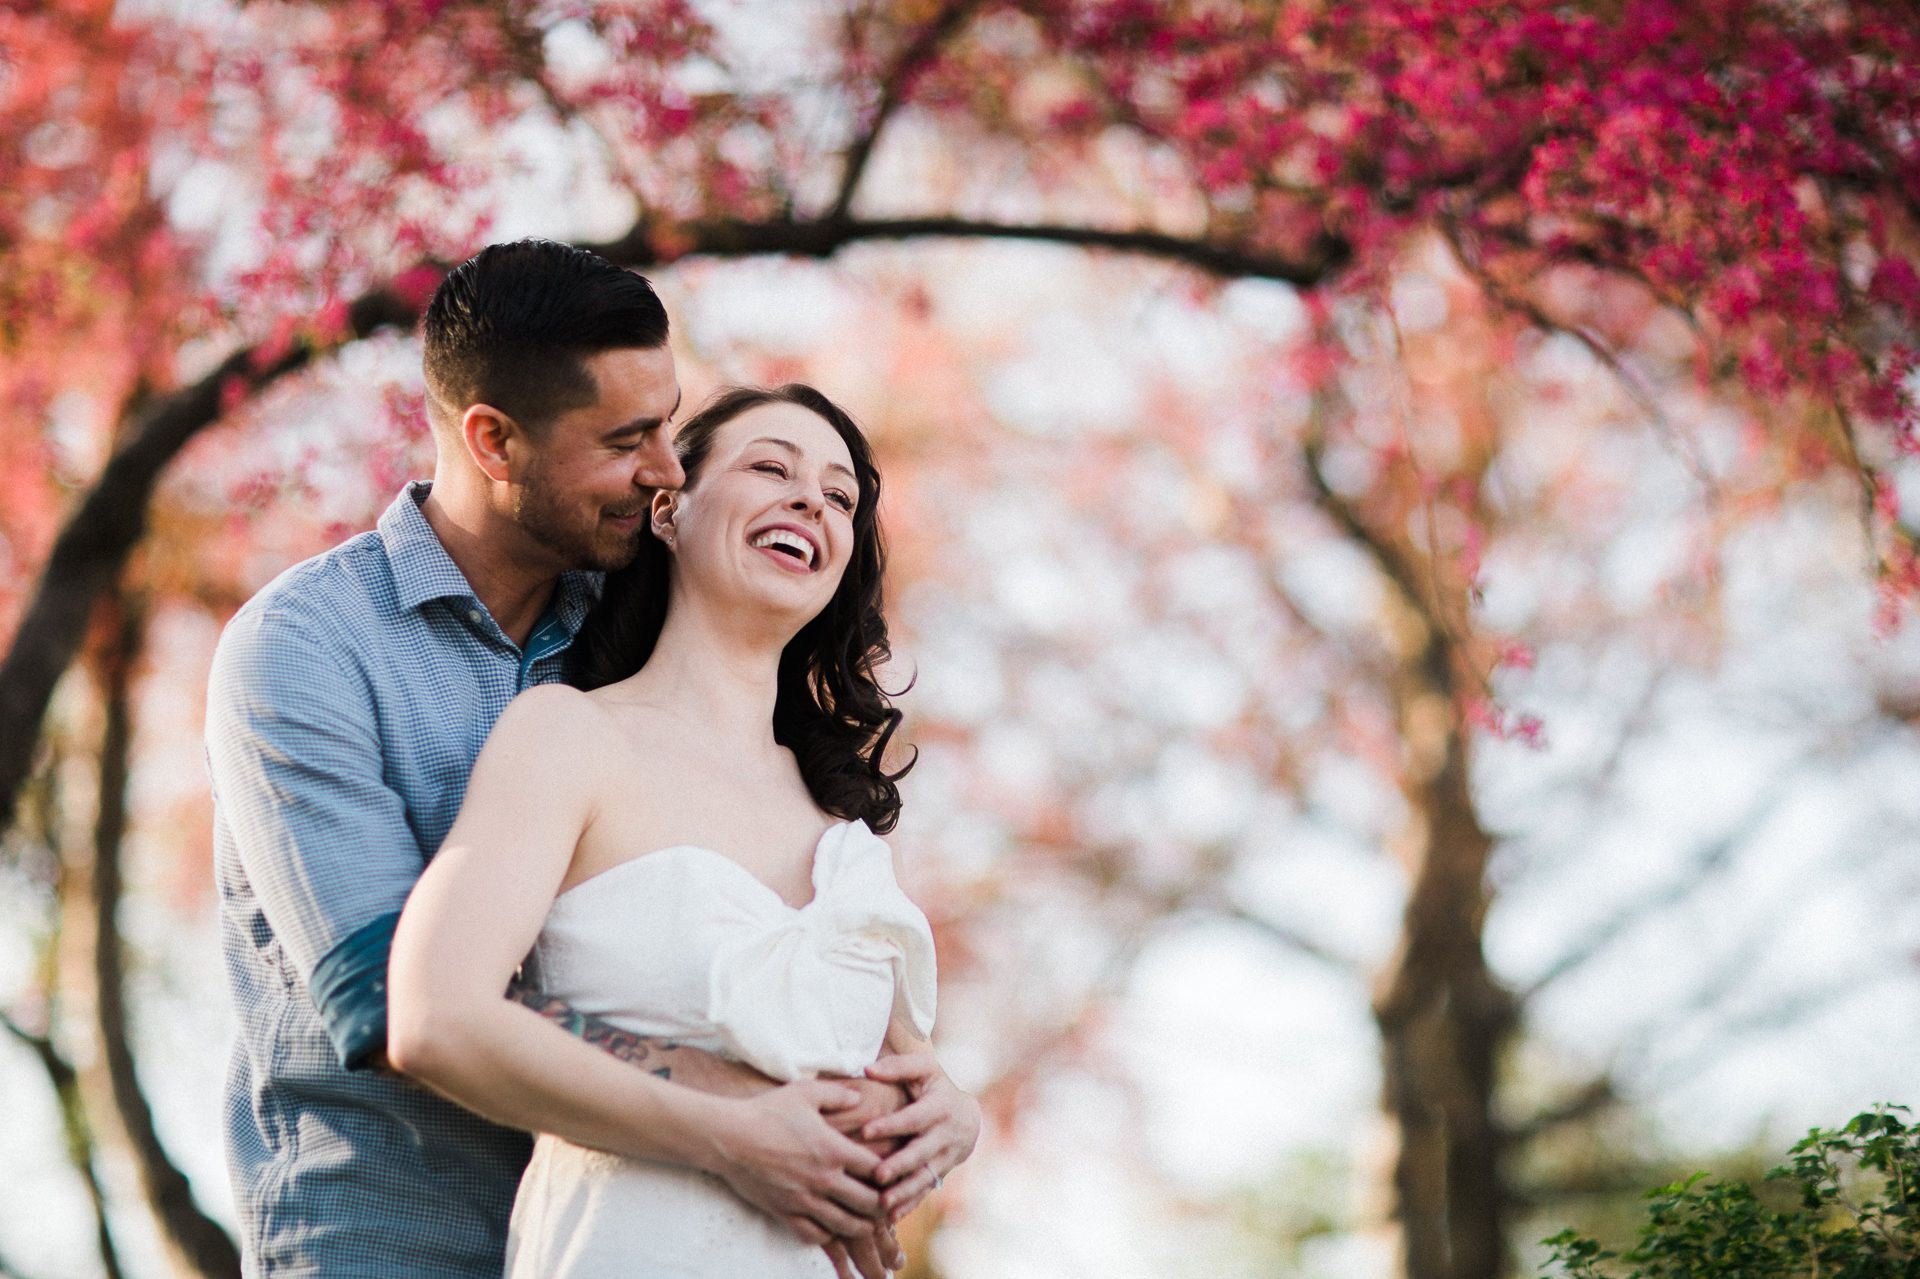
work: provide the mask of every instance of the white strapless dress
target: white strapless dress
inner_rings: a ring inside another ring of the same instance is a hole
[[[932,1030],[936,987],[933,939],[927,920],[896,884],[890,848],[861,821],[830,826],[814,849],[812,901],[796,910],[743,866],[716,852],[695,846],[668,847],[619,864],[563,892],[554,902],[533,952],[529,976],[546,992],[587,1013],[639,1034],[666,1038],[742,1061],[783,1082],[819,1074],[857,1075],[877,1057],[896,1010],[924,1036]],[[719,1178],[674,1166],[613,1156],[542,1134],[518,1191],[508,1234],[508,1279],[617,1276],[638,1279],[732,1279],[738,1277],[832,1279],[826,1256],[735,1196]]]

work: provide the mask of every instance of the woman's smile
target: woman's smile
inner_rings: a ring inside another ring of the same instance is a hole
[[[749,545],[775,561],[785,571],[809,574],[817,570],[821,556],[818,535],[791,523],[781,523],[765,527],[749,537]]]

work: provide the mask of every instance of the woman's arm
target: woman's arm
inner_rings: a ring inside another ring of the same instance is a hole
[[[673,1083],[722,1097],[750,1098],[779,1087],[779,1083],[752,1067],[663,1037],[634,1034],[593,1015],[581,1013],[559,998],[516,984],[508,992],[511,999],[529,1008],[573,1036],[616,1059]]]
[[[534,942],[571,861],[576,844],[593,820],[597,761],[579,749],[579,691],[543,686],[513,701],[475,765],[459,819],[407,902],[393,946],[390,972],[388,1054],[393,1067],[491,1120],[629,1156],[657,1159],[716,1173],[750,1202],[783,1219],[811,1241],[870,1232],[879,1196],[865,1183],[879,1163],[877,1156],[833,1129],[822,1116],[857,1103],[854,1091],[827,1082],[801,1081],[744,1100],[711,1096],[636,1070],[505,996],[510,977]],[[796,1216],[819,1223],[825,1230],[802,1229]]]

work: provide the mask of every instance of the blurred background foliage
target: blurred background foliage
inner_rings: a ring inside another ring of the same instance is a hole
[[[1,1155],[22,1192],[0,1203],[0,1274],[235,1274],[215,1099],[231,1026],[213,943],[199,716],[206,665],[224,618],[282,568],[369,524],[403,481],[430,469],[412,324],[443,267],[490,239],[535,234],[590,244],[660,285],[687,389],[804,377],[855,409],[882,451],[909,735],[923,753],[897,839],[942,942],[942,1056],[990,1111],[984,1149],[909,1226],[918,1276],[1295,1275],[1478,1279],[1532,1270],[1562,1225],[1629,1240],[1643,1189],[1699,1167],[1756,1175],[1786,1133],[1913,1090],[1920,691],[1914,377],[1920,298],[1920,32],[1906,3],[1822,0],[1245,0],[54,0],[0,5],[0,637],[0,1003]]]

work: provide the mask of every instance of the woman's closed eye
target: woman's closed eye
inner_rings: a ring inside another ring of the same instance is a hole
[[[782,463],[772,460],[765,460],[750,464],[749,469],[783,480],[787,479],[789,475],[788,468]],[[825,491],[825,497],[846,512],[851,513],[855,506],[854,498],[843,490],[831,489]]]

